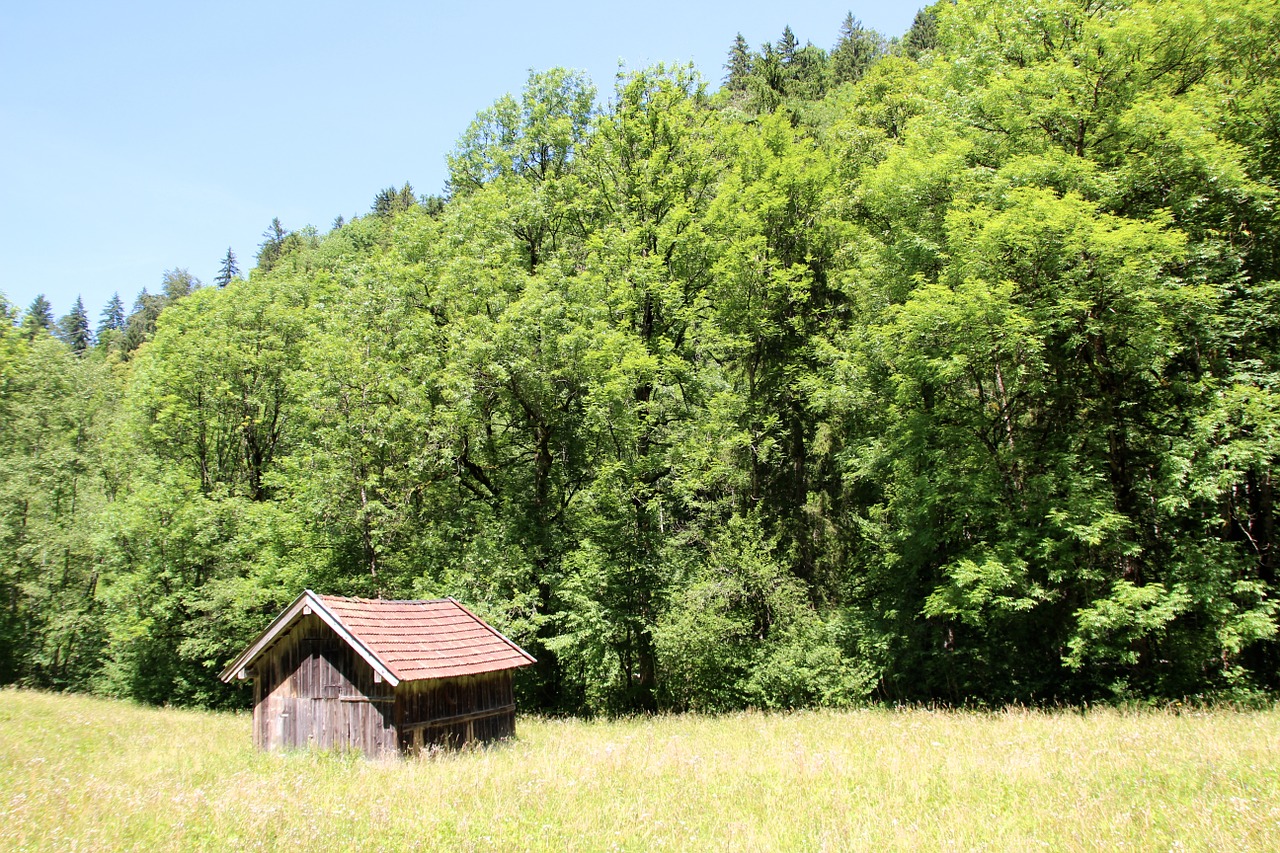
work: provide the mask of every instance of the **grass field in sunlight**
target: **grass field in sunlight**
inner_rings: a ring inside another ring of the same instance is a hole
[[[148,708],[92,697],[0,690],[0,850],[208,849],[714,850],[1001,849],[1280,849],[1280,711],[979,712],[873,709],[849,712],[745,713],[717,717],[673,716],[604,721],[519,719],[517,739],[487,748],[426,758],[370,761],[352,755],[300,752],[267,755],[253,750],[248,715]]]

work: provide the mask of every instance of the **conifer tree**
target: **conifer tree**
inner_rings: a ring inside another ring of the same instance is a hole
[[[136,299],[131,312],[125,324],[122,343],[123,352],[127,355],[135,350],[148,340],[154,334],[157,320],[167,301],[163,295],[151,295],[145,287]]]
[[[396,192],[394,187],[388,187],[379,191],[372,206],[372,211],[375,215],[384,217],[389,216],[394,212],[396,200]]]
[[[865,28],[852,13],[848,13],[841,27],[839,40],[831,55],[831,70],[833,85],[858,81],[876,60],[885,54],[887,46],[883,36],[874,30]]]
[[[40,331],[52,332],[54,327],[54,319],[51,305],[42,292],[33,301],[23,319],[22,326],[29,339],[34,339]]]
[[[784,68],[790,65],[793,60],[798,47],[798,41],[789,25],[787,25],[777,43],[777,52]]]
[[[725,67],[728,73],[724,79],[724,85],[726,89],[739,92],[747,90],[748,79],[752,71],[752,55],[742,34],[738,32],[730,49],[728,60]]]
[[[216,285],[220,288],[224,288],[233,280],[239,277],[239,270],[236,259],[231,247],[228,247],[227,253],[223,260],[215,280]]]
[[[125,324],[124,306],[117,291],[100,314],[100,321],[96,335],[100,341],[105,333],[117,332],[123,329]]]
[[[432,194],[424,196],[420,202],[420,206],[422,206],[427,214],[433,217],[437,217],[441,215],[445,209],[446,199],[441,196]]]
[[[58,336],[75,354],[80,354],[86,351],[92,342],[92,335],[88,318],[81,297],[78,296],[70,312],[59,320],[58,327]]]
[[[761,50],[754,63],[750,87],[758,108],[765,112],[772,112],[776,109],[785,90],[786,70],[781,61],[780,54],[771,43],[766,42],[761,46]]]
[[[825,93],[828,74],[829,59],[826,51],[807,42],[804,47],[795,52],[792,63],[788,66],[784,88],[788,97],[810,100],[821,99]]]
[[[406,181],[398,194],[398,205],[400,210],[405,210],[417,204],[417,199],[410,183]]]
[[[398,190],[393,186],[385,188],[377,194],[372,209],[375,215],[383,217],[389,217],[416,205],[417,201],[411,184],[407,182]]]
[[[278,217],[273,217],[271,224],[263,234],[264,242],[260,245],[257,257],[257,267],[264,272],[269,271],[281,254],[283,249],[285,239],[289,233],[283,226]]]
[[[935,48],[938,43],[937,18],[929,8],[923,8],[918,11],[910,28],[903,39],[903,47],[907,56],[913,59],[918,59],[921,54]]]

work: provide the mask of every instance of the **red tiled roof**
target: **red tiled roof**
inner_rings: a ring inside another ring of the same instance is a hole
[[[534,662],[533,658],[453,599],[418,601],[378,600],[317,595],[317,599],[362,643],[385,664],[400,681],[407,681],[469,675],[524,666]]]
[[[313,612],[348,643],[381,676],[394,685],[400,682],[471,675],[534,664],[535,659],[453,599],[417,601],[398,601],[322,596],[306,589],[267,629],[221,672],[220,678],[228,682],[249,677],[249,668],[282,634],[287,633],[298,620]]]

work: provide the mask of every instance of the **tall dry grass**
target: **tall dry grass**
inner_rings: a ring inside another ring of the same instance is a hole
[[[254,752],[247,716],[145,708],[101,699],[0,690],[0,848],[12,850],[167,849],[725,850],[866,849],[1280,849],[1280,711],[1195,713],[1092,711],[1087,714],[1014,710],[998,713],[875,710],[711,717],[680,716],[592,722],[520,719],[518,740],[497,747],[425,760],[367,761],[350,755]]]

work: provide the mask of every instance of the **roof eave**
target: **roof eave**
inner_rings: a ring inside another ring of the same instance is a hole
[[[455,598],[450,596],[446,598],[474,619],[482,626],[506,643],[514,650],[526,659],[525,663],[503,668],[516,668],[527,665],[536,664],[537,660],[520,646],[477,615]]]

